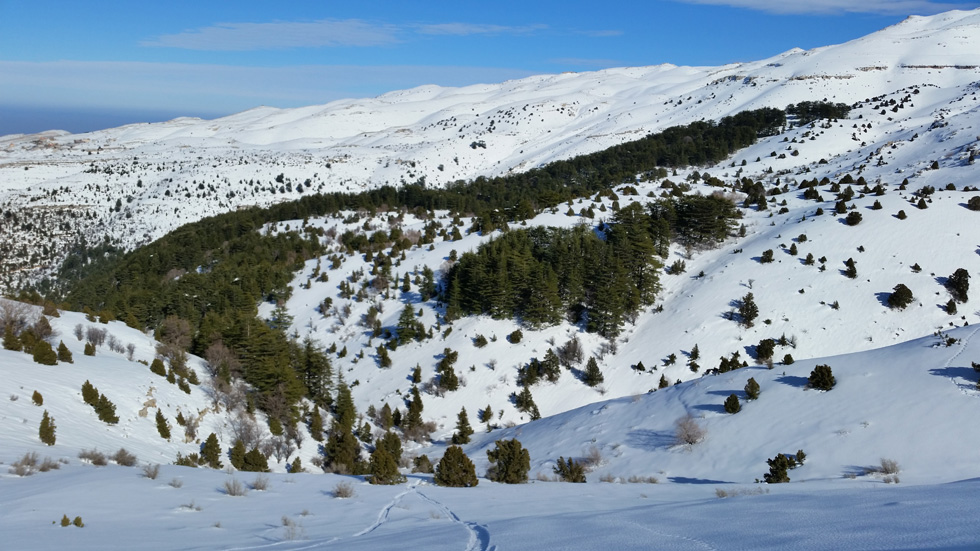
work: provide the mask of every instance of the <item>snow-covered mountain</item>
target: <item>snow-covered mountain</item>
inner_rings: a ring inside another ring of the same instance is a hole
[[[431,440],[404,441],[406,456],[441,457],[462,408],[477,432],[465,448],[482,477],[488,465],[486,453],[498,439],[518,438],[530,452],[531,484],[511,487],[481,479],[477,489],[432,487],[430,475],[410,474],[406,484],[382,488],[313,467],[321,448],[301,422],[296,449],[278,450],[260,411],[254,427],[270,454],[266,482],[250,473],[173,466],[176,455],[194,453],[212,431],[226,452],[247,420],[213,388],[204,359],[188,360],[203,383],[182,390],[148,368],[158,344],[148,335],[115,321],[104,325],[71,311],[49,318],[55,346],[62,340],[75,357],[73,364],[39,365],[23,353],[0,349],[0,376],[8,398],[0,401],[0,461],[14,470],[0,473],[0,529],[14,548],[427,548],[645,548],[970,549],[980,545],[971,514],[978,485],[978,413],[980,214],[966,207],[980,182],[973,158],[980,147],[980,10],[916,18],[847,44],[718,68],[654,67],[551,76],[461,89],[425,88],[294,110],[257,109],[215,121],[181,120],[70,136],[56,133],[2,137],[4,283],[33,279],[79,233],[135,246],[185,222],[248,204],[270,204],[318,191],[358,189],[425,178],[428,184],[506,173],[630,140],[670,125],[722,117],[746,109],[824,99],[853,105],[849,118],[792,127],[736,153],[720,164],[677,171],[670,179],[704,195],[745,176],[769,189],[768,209],[742,208],[744,231],[711,250],[672,246],[665,265],[684,261],[684,273],[661,273],[659,299],[613,340],[603,339],[567,322],[538,330],[479,315],[443,324],[441,305],[420,299],[417,277],[426,266],[441,276],[457,257],[500,234],[470,234],[404,250],[392,270],[410,277],[409,290],[365,288],[360,299],[342,294],[341,281],[359,287],[373,263],[345,252],[336,238],[347,230],[366,234],[397,225],[408,235],[429,223],[408,212],[349,213],[269,224],[266,233],[321,227],[326,256],[308,259],[291,283],[289,334],[337,349],[330,357],[376,437],[381,431],[367,409],[405,406],[417,365]],[[519,368],[575,338],[606,379],[594,388],[582,383],[584,360],[529,388],[544,418],[534,421],[515,407]],[[595,227],[612,216],[614,199],[597,196],[539,213],[525,224]],[[381,368],[370,319],[391,330],[409,306],[433,337],[397,346],[389,368]],[[78,454],[94,448],[109,455],[124,447],[142,464],[162,464],[158,479],[148,479],[141,467],[93,467]],[[802,451],[808,456],[785,484],[759,485],[771,457]],[[559,456],[594,463],[585,485],[548,482]],[[116,405],[117,425],[102,423],[80,395],[86,379]],[[431,383],[445,348],[457,352],[458,390],[443,392]],[[947,277],[962,268],[973,277],[973,296],[948,310]],[[619,207],[652,201],[665,190],[663,180],[635,181],[636,195],[619,194]],[[13,465],[31,451],[61,467],[22,478]],[[706,432],[694,445],[677,444],[675,423],[687,414]],[[760,309],[751,328],[728,315],[749,291]],[[806,387],[816,365],[830,365],[838,384],[827,392]],[[37,439],[45,409],[57,424],[57,443],[49,448]],[[105,329],[107,342],[90,357],[82,352],[89,329]],[[771,365],[756,360],[759,341],[781,338]],[[914,296],[905,309],[889,308],[888,297],[899,283]],[[748,366],[718,374],[706,374],[735,352]],[[251,489],[245,497],[229,496],[224,484],[234,479]],[[33,321],[42,309],[1,303],[0,316],[20,308]],[[160,437],[155,418],[158,410],[172,427],[171,439]],[[58,526],[62,515],[83,517],[85,529]],[[747,379],[760,383],[759,399],[746,400]],[[837,193],[849,187],[854,194],[836,214]],[[343,483],[353,484],[352,499],[332,498]],[[726,414],[723,404],[734,393],[742,411]],[[798,184],[815,179],[821,181],[808,198]],[[434,221],[448,227],[452,214],[436,210]],[[285,472],[297,456],[308,473]],[[178,414],[197,428],[192,435],[175,421]],[[853,259],[857,277],[844,275],[846,260]],[[477,414],[488,406],[494,416],[485,424]],[[273,316],[274,304],[263,303],[259,315]],[[688,366],[696,344],[698,372]],[[596,219],[576,214],[592,206]],[[520,327],[519,343],[506,338]]]
[[[885,95],[888,103],[863,115],[874,127],[852,130],[853,140],[823,140],[783,166],[801,166],[803,161],[839,158],[838,166],[849,171],[882,155],[890,171],[912,169],[926,157],[953,160],[975,146],[976,89],[980,76],[980,12],[972,10],[915,18],[845,44],[806,51],[795,49],[762,61],[714,67],[657,66],[552,75],[461,88],[423,87],[379,96],[295,109],[258,108],[212,121],[185,118],[157,124],[139,124],[78,135],[56,132],[0,137],[0,187],[5,221],[0,237],[5,269],[4,286],[34,280],[62,259],[65,247],[83,233],[91,243],[107,236],[128,248],[145,243],[182,224],[246,205],[267,205],[322,191],[351,191],[423,180],[430,185],[526,170],[555,160],[599,150],[675,125],[703,119],[716,119],[748,109],[823,99],[851,104]],[[890,147],[937,125],[953,125],[901,152]],[[927,94],[892,106],[916,88]]]

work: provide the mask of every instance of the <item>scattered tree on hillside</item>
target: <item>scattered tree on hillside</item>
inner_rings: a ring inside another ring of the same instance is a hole
[[[678,444],[689,445],[693,445],[702,441],[706,435],[706,431],[692,415],[688,414],[678,419],[675,423],[675,442]]]
[[[903,284],[899,284],[894,287],[893,291],[888,297],[887,302],[890,308],[901,310],[907,307],[915,300],[912,292],[908,287]]]
[[[753,293],[750,292],[741,298],[738,309],[741,324],[747,327],[752,327],[754,324],[754,320],[759,316],[759,309],[755,302]]]
[[[747,382],[744,388],[746,395],[748,400],[753,400],[758,399],[760,392],[760,386],[754,378],[750,378]]]
[[[438,485],[453,487],[473,487],[479,484],[475,472],[475,466],[459,446],[450,445],[435,468],[434,482]]]
[[[452,443],[457,445],[469,443],[471,436],[474,432],[469,423],[465,407],[462,407],[459,413],[457,421],[456,430],[451,439]]]
[[[524,449],[520,442],[516,439],[496,441],[494,450],[487,450],[487,455],[490,466],[487,473],[487,478],[493,481],[511,484],[527,482],[530,467],[528,450]]]
[[[215,433],[211,432],[201,447],[200,454],[201,462],[214,469],[219,469],[223,467],[221,459],[221,449]],[[244,451],[244,446],[241,450]]]
[[[48,342],[43,340],[38,340],[33,347],[33,358],[34,362],[44,365],[56,365],[58,362],[58,358],[57,354]]]
[[[167,440],[169,440],[171,436],[170,427],[165,417],[160,409],[157,409],[155,418],[156,426],[161,437]]]
[[[59,362],[69,363],[69,364],[73,363],[73,359],[71,351],[66,346],[63,341],[60,341],[57,351],[57,358]]]
[[[594,387],[600,384],[604,381],[604,377],[599,368],[595,356],[589,358],[583,377],[583,381],[587,386]]]
[[[829,365],[817,365],[812,371],[808,379],[809,386],[815,389],[829,391],[835,386],[836,380]]]
[[[55,444],[56,440],[56,426],[52,417],[50,417],[47,410],[44,410],[39,429],[39,438],[43,444],[51,446]]]
[[[970,274],[965,268],[960,268],[947,278],[946,286],[953,299],[960,303],[964,303],[968,301],[968,295]]]
[[[586,479],[584,465],[580,462],[576,462],[571,457],[566,461],[564,457],[560,457],[552,471],[564,482],[579,483],[585,483]]]
[[[727,413],[732,414],[738,413],[741,409],[740,403],[736,394],[732,393],[724,402],[724,408]]]

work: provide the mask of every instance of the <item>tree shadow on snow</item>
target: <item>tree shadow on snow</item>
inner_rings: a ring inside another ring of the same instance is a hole
[[[938,368],[930,369],[930,373],[934,375],[950,378],[959,389],[964,390],[975,390],[977,387],[977,372],[971,367],[947,367],[943,368]]]
[[[704,411],[708,411],[716,413],[726,413],[723,404],[699,404],[692,407],[695,409]]]
[[[627,434],[625,445],[638,449],[649,451],[672,446],[676,443],[676,437],[673,431],[657,431],[645,429],[634,429]]]
[[[734,482],[707,479],[684,477],[668,477],[668,480],[674,483],[685,484],[733,484]]]
[[[791,386],[801,388],[805,388],[809,384],[809,380],[805,377],[795,376],[789,376],[785,375],[774,379],[778,382]]]
[[[882,306],[889,307],[888,300],[891,295],[891,292],[878,292],[874,294],[876,298]]]

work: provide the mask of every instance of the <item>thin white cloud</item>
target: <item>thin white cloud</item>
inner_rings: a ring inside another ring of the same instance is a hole
[[[827,15],[849,13],[864,13],[886,15],[906,15],[910,14],[927,15],[964,7],[963,4],[942,3],[929,0],[804,0],[676,0],[675,1],[692,4],[719,5],[750,9],[778,14],[818,14]]]
[[[613,37],[621,36],[625,34],[623,31],[611,29],[605,30],[593,30],[577,31],[577,34],[598,38]]]
[[[319,65],[280,67],[245,67],[241,66],[135,62],[81,62],[77,61],[33,62],[0,61],[0,98],[4,104],[38,107],[130,109],[228,113],[263,105],[290,107],[321,104],[344,98],[371,97],[390,91],[430,84],[446,86],[463,86],[478,83],[497,82],[530,76],[532,72],[520,69],[458,66],[375,66]]]
[[[205,51],[246,51],[345,46],[362,47],[381,46],[402,42],[410,34],[454,36],[491,35],[527,35],[546,29],[547,25],[539,24],[511,26],[454,22],[437,24],[398,25],[353,19],[347,20],[325,19],[309,22],[223,23],[179,33],[164,35],[139,43],[143,46],[175,48]]]
[[[215,51],[241,51],[317,47],[358,46],[379,46],[398,42],[399,27],[392,25],[368,22],[361,20],[339,20],[326,19],[309,22],[227,23],[221,23],[211,26],[179,33],[163,35],[140,43],[144,46],[179,48],[183,49]]]

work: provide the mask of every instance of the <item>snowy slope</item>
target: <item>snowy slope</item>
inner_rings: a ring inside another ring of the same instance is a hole
[[[848,43],[808,51],[792,50],[766,60],[715,67],[680,67],[668,65],[533,77],[503,83],[454,88],[431,86],[389,93],[372,99],[347,100],[296,109],[257,108],[213,121],[184,118],[157,124],[140,124],[78,135],[56,132],[0,137],[0,191],[5,207],[22,222],[5,225],[0,242],[9,243],[6,284],[27,281],[44,273],[79,233],[98,240],[106,234],[128,247],[148,242],[181,224],[244,205],[267,205],[319,191],[350,191],[422,180],[431,185],[526,170],[560,158],[596,151],[670,126],[702,119],[715,119],[747,109],[823,99],[850,104],[915,86],[927,86],[935,92],[931,101],[916,101],[891,116],[905,130],[948,116],[947,102],[960,100],[955,110],[975,109],[980,12],[973,10],[910,18],[902,23]],[[856,150],[856,144],[835,142],[812,152],[815,160]],[[947,144],[947,152],[970,145],[976,132]],[[843,160],[855,167],[863,162],[858,154]],[[35,250],[38,242],[48,243],[48,250]]]

